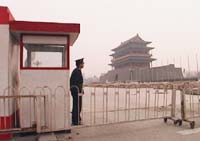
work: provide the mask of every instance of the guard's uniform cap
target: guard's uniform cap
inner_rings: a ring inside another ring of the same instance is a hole
[[[76,65],[80,65],[80,64],[84,63],[84,58],[79,59],[75,60],[76,64]]]

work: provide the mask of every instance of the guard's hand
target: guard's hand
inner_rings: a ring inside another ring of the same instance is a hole
[[[84,90],[83,88],[81,93],[84,94]]]

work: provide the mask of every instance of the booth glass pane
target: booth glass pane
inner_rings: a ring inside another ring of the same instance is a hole
[[[27,51],[24,47],[23,50],[23,66],[27,66]]]
[[[31,67],[62,67],[62,53],[58,52],[32,52],[31,55],[32,56]]]
[[[23,65],[24,67],[41,68],[52,68],[56,67],[62,68],[67,66],[66,61],[67,56],[66,51],[66,47],[65,45],[61,45],[43,44],[24,44],[23,51]]]

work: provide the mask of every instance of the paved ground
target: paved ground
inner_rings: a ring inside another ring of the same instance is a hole
[[[183,126],[179,127],[180,126],[174,126],[172,122],[168,121],[168,123],[167,124],[163,123],[163,120],[159,119],[161,120],[144,121],[119,124],[101,126],[95,127],[91,127],[73,128],[71,134],[53,134],[42,135],[39,139],[39,141],[170,141],[168,140],[175,141],[199,141],[200,139],[200,124],[200,120],[195,122],[197,123],[197,124],[195,129],[190,129],[188,124],[183,122]],[[17,141],[30,140],[26,137],[22,138],[18,138]]]
[[[199,130],[200,125],[197,125],[196,129],[190,129],[188,124],[184,122],[183,126],[179,127],[180,126],[174,126],[170,120],[167,124],[163,123],[163,120],[151,120],[153,121],[148,121],[118,124],[95,127],[75,129],[72,130],[72,134],[70,135],[57,135],[57,139],[60,141],[66,141],[70,140],[75,141],[170,141],[168,140],[175,141],[199,141],[200,139],[200,128]],[[185,136],[184,133],[189,133]]]

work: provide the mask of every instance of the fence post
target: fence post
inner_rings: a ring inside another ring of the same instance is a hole
[[[171,113],[171,117],[175,117],[176,101],[176,90],[174,85],[173,84],[172,91],[172,104]]]
[[[40,116],[41,118],[40,111],[41,113],[40,108],[41,108],[40,105],[38,97],[36,95],[35,99],[35,103],[36,107],[35,106],[36,112],[36,129],[37,133],[41,133],[41,121]]]
[[[181,91],[181,116],[184,121],[186,118],[185,112],[186,108],[185,101],[185,95],[184,91]]]

